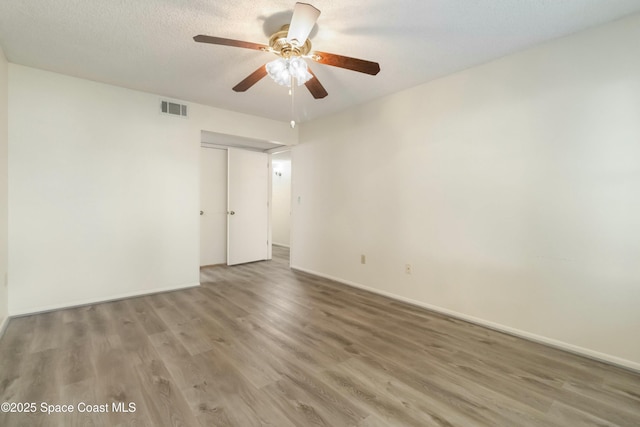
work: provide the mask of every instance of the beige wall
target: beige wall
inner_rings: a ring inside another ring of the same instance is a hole
[[[8,289],[7,284],[8,262],[8,64],[1,47],[0,49],[0,334],[2,333],[5,323],[8,318]]]
[[[11,152],[9,163],[9,248],[9,294],[9,314],[14,315],[194,285],[199,283],[199,162],[201,131],[205,130],[244,137],[257,137],[285,143],[295,142],[297,135],[287,124],[189,103],[189,119],[159,114],[159,96],[17,65],[9,64],[9,145]]]
[[[640,268],[640,57],[636,48],[640,35],[640,15],[592,29],[456,74],[302,126],[299,145],[293,148],[293,193],[292,266],[300,268],[555,345],[640,369]],[[405,274],[405,264],[413,264],[413,275]],[[360,265],[360,254],[367,255],[367,265]]]

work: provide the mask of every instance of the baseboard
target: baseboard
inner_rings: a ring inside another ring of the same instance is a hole
[[[273,242],[272,241],[272,245],[280,247],[289,248],[290,248],[290,245],[286,244],[279,243]]]
[[[225,266],[228,264],[224,263],[217,263],[219,264],[214,264],[202,265],[199,267],[200,269],[212,267],[221,266]]]
[[[360,289],[423,308],[428,310],[446,315],[491,329],[552,347],[595,360],[603,362],[636,372],[640,372],[640,363],[635,362],[604,353],[599,352],[554,339],[532,333],[483,319],[468,315],[444,308],[384,291],[355,282],[350,281],[292,265],[292,269],[334,281],[349,286]]]
[[[10,316],[8,314],[3,320],[1,324],[0,325],[0,339],[2,339],[10,320]]]
[[[182,285],[159,288],[119,294],[105,298],[100,298],[74,301],[69,303],[52,305],[14,311],[10,312],[10,318],[30,315],[70,308],[96,304],[125,299],[134,297],[157,294],[200,286],[199,282],[194,283],[182,284]]]

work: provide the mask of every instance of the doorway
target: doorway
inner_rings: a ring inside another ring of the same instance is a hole
[[[213,147],[202,144],[200,152],[200,198],[201,202],[200,219],[200,266],[207,266],[222,264],[232,265],[262,260],[271,258],[271,249],[269,237],[269,176],[270,166],[268,153],[228,147]]]
[[[291,179],[292,173],[291,150],[277,152],[272,154],[271,158],[272,170],[272,183],[271,192],[272,207],[271,211],[273,258],[285,258],[289,263],[291,240]]]

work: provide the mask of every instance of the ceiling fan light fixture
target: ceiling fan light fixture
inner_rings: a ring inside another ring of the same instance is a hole
[[[304,59],[308,59],[320,64],[341,68],[371,75],[376,75],[380,70],[379,63],[330,53],[313,51],[309,37],[320,14],[319,10],[310,4],[298,2],[294,8],[290,24],[286,24],[270,36],[268,45],[200,34],[193,37],[194,42],[236,47],[267,52],[277,55],[279,59],[261,66],[231,89],[236,92],[245,92],[267,75],[279,84],[290,88],[291,97],[293,100],[293,90],[296,85],[292,81],[295,77],[298,86],[304,84],[315,100],[325,98],[328,94],[318,79],[308,67]]]
[[[314,76],[308,71],[308,67],[306,63],[302,58],[295,56],[287,58],[279,58],[266,64],[266,69],[269,76],[277,83],[283,86],[291,87],[292,77],[296,80],[298,86],[302,85],[312,78]]]

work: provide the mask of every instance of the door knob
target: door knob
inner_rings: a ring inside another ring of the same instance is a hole
[[[229,214],[231,215],[235,215],[235,212],[234,211],[230,211]]]
[[[201,217],[204,213],[201,209],[200,212]]]

